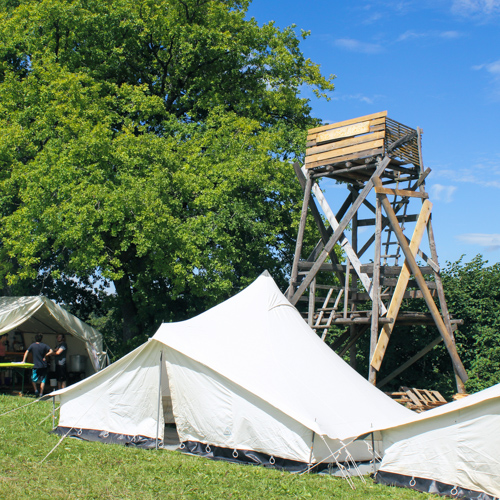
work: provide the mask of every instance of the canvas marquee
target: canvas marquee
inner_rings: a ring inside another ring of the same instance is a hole
[[[101,333],[68,312],[45,296],[36,296],[14,297],[5,296],[0,298],[0,334],[16,332],[23,337],[24,348],[28,347],[34,340],[35,334],[39,333],[43,334],[43,342],[55,348],[57,334],[63,334],[67,335],[68,350],[70,355],[82,355],[90,361],[86,364],[87,374],[92,374],[106,366],[107,355],[103,350],[103,341]]]
[[[190,320],[162,325],[152,339],[104,370],[79,383],[55,393],[61,404],[58,432],[98,441],[151,446],[167,437],[164,432],[175,426],[182,450],[212,457],[292,468],[310,463],[342,461],[348,452],[344,446],[357,436],[374,428],[386,427],[411,421],[415,414],[395,402],[360,376],[319,339],[280,291],[267,271],[247,288],[225,302]],[[346,447],[357,460],[368,460],[373,456],[366,442],[360,442]]]

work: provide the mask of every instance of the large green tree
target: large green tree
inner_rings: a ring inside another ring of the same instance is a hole
[[[306,129],[314,124],[307,99],[300,96],[301,88],[309,86],[321,97],[333,89],[332,78],[323,78],[317,65],[303,57],[294,28],[279,29],[272,23],[259,27],[255,20],[244,19],[248,3],[228,0],[0,0],[0,274],[5,294],[26,287],[62,297],[80,288],[81,302],[101,303],[95,283],[113,283],[116,293],[114,305],[119,313],[125,342],[137,342],[162,320],[183,319],[231,295],[266,268],[278,279],[284,280],[294,247],[300,189],[289,162],[303,153]]]

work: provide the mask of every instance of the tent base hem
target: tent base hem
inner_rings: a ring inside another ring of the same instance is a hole
[[[487,494],[483,492],[475,491],[444,483],[430,479],[415,477],[379,470],[375,476],[375,482],[381,484],[392,486],[403,487],[416,490],[422,492],[435,494],[443,496],[449,496],[455,498],[464,498],[474,500],[495,500],[496,497]]]
[[[156,447],[156,438],[139,435],[128,435],[117,433],[112,433],[102,430],[75,428],[63,427],[59,426],[53,430],[52,433],[64,436],[77,438],[88,441],[100,442],[104,443],[138,447],[147,449]],[[162,446],[163,442],[159,439],[158,445]]]
[[[283,470],[291,472],[305,472],[308,468],[308,464],[303,462],[268,455],[264,453],[258,452],[252,450],[232,449],[210,445],[194,441],[186,441],[181,444],[179,449],[184,453],[200,456],[214,460],[222,460],[234,463],[253,465],[260,465],[269,468]],[[314,472],[319,472],[327,468],[330,464],[324,463],[313,469]]]

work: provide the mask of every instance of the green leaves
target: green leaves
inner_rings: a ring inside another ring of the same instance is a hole
[[[489,265],[480,254],[468,263],[463,263],[461,259],[454,263],[449,264],[444,276],[444,285],[450,311],[458,318],[464,321],[456,333],[457,347],[467,369],[470,377],[466,387],[472,393],[500,382],[499,368],[500,364],[500,351],[499,347],[500,335],[500,264]]]
[[[323,93],[333,89],[332,80],[323,78],[317,66],[303,57],[294,29],[279,30],[271,23],[260,28],[254,20],[244,20],[247,2],[182,0],[99,0],[24,0],[14,6],[0,5],[0,251],[5,263],[0,270],[7,286],[20,286],[21,282],[52,286],[66,278],[86,285],[103,279],[114,283],[118,297],[110,307],[122,313],[125,340],[152,330],[159,320],[181,319],[214,305],[250,282],[266,268],[283,282],[293,254],[299,190],[290,161],[303,155],[306,128],[314,124],[307,100],[300,97],[299,89],[306,84]]]

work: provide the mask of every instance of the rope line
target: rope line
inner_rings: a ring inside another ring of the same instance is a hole
[[[6,412],[0,415],[1,418],[3,416],[24,408],[40,401],[42,399],[40,398],[39,398],[27,404],[13,409]]]
[[[44,422],[50,417],[54,416],[54,413],[52,412],[44,418],[38,425],[40,425]],[[60,408],[60,406],[56,408],[55,411],[58,411]]]

